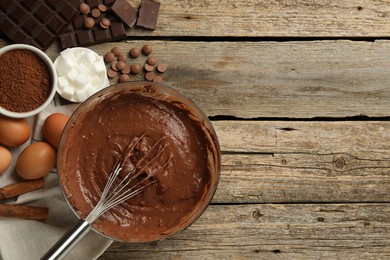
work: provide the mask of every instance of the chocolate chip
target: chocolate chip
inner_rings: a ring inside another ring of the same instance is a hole
[[[167,69],[168,68],[167,64],[163,63],[161,63],[157,65],[157,69],[160,73],[164,73]]]
[[[147,64],[152,65],[150,66],[154,66],[157,62],[157,58],[153,57],[149,57],[147,60]]]
[[[131,74],[135,75],[140,73],[141,71],[141,65],[137,63],[135,64],[134,64],[130,66],[130,70]]]
[[[114,56],[118,56],[121,52],[122,54],[121,48],[119,47],[115,47],[111,49],[111,53],[112,52],[116,55]]]
[[[105,5],[101,4],[100,5],[99,3],[98,8],[101,12],[106,12],[107,11],[107,7]]]
[[[108,69],[107,74],[108,78],[110,78],[111,79],[116,77],[117,76],[117,72],[112,69]]]
[[[151,54],[152,52],[152,48],[148,45],[144,45],[142,49],[142,53],[147,56]]]
[[[79,7],[80,12],[84,14],[88,14],[90,11],[90,6],[85,3],[81,3]]]
[[[109,63],[113,61],[115,58],[115,54],[112,52],[108,52],[104,57],[105,62]]]
[[[124,53],[120,53],[118,56],[118,61],[121,61],[126,62],[127,58],[125,54]]]
[[[93,9],[91,13],[92,15],[92,17],[97,18],[99,17],[101,13],[99,9],[95,8],[96,9]]]
[[[84,22],[84,26],[89,29],[93,28],[95,23],[94,19],[90,17],[86,17],[88,18],[85,18]]]
[[[120,72],[123,74],[129,74],[131,70],[129,65],[126,65],[125,69],[124,69]]]
[[[114,71],[118,71],[117,67],[117,63],[118,63],[116,60],[112,61],[111,66],[111,67]]]
[[[158,83],[163,83],[163,78],[160,76],[158,75],[154,77],[153,82]]]
[[[147,64],[145,64],[144,67],[145,70],[149,72],[153,71],[154,70],[154,66]]]
[[[111,22],[110,20],[106,18],[102,18],[100,22],[100,26],[105,29],[109,28],[110,24],[111,26]]]
[[[147,72],[145,75],[145,79],[148,81],[153,81],[153,80],[155,77],[156,76],[154,72]]]
[[[126,67],[126,63],[122,61],[119,61],[116,65],[117,69],[120,71],[124,70]]]
[[[130,80],[130,79],[129,75],[125,74],[121,74],[123,75],[120,75],[119,80],[119,82],[126,82]]]
[[[132,48],[131,50],[130,48],[129,54],[131,58],[138,58],[140,54],[141,51],[137,48]]]

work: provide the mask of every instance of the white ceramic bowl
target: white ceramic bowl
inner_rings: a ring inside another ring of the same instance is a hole
[[[49,57],[45,53],[39,49],[33,46],[24,44],[13,44],[4,47],[0,49],[0,56],[5,53],[12,50],[21,49],[29,50],[39,56],[45,63],[49,71],[51,78],[51,90],[49,95],[45,102],[40,106],[32,111],[24,112],[16,112],[10,111],[0,107],[0,114],[8,117],[15,118],[25,118],[33,116],[37,114],[50,104],[53,99],[56,92],[57,86],[57,74],[53,63]]]

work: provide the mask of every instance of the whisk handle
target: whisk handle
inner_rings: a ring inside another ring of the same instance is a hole
[[[91,228],[89,223],[84,220],[79,220],[74,227],[66,232],[52,247],[40,260],[58,260],[63,259],[66,255],[77,243],[82,238],[86,235]]]

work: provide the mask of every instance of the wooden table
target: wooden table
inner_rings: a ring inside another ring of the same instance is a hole
[[[89,48],[102,55],[116,45],[126,49],[150,44],[154,50],[154,55],[170,66],[164,76],[165,82],[194,100],[209,116],[218,135],[222,151],[222,170],[219,186],[211,204],[203,215],[191,226],[181,233],[163,241],[145,244],[113,243],[100,259],[271,259],[390,259],[390,40],[390,2],[377,0],[341,0],[337,1],[323,0],[240,1],[226,0],[162,0],[158,26],[155,31],[131,30],[127,41],[97,45]],[[58,45],[54,45],[46,52],[54,59],[59,53]],[[137,7],[141,1],[130,1]]]

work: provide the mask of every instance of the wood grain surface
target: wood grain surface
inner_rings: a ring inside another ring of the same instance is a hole
[[[100,259],[388,259],[390,255],[390,208],[385,204],[252,204],[247,205],[211,205],[201,217],[189,228],[171,238],[162,241],[145,244],[128,244],[114,243]]]
[[[210,116],[222,115],[243,118],[310,118],[327,117],[334,118],[359,116],[380,117],[390,116],[390,79],[389,75],[390,69],[390,41],[382,40],[373,42],[357,41],[326,41],[260,42],[255,41],[235,42],[162,41],[155,40],[151,41],[131,41],[96,45],[89,48],[103,55],[115,45],[126,51],[133,47],[141,47],[147,43],[153,47],[155,57],[169,65],[168,71],[163,74],[165,83],[179,90],[192,99]],[[53,60],[58,54],[58,47],[54,45],[47,52]],[[129,59],[127,63],[145,63],[145,56],[135,60]],[[132,80],[142,80],[143,77],[132,77]]]
[[[377,0],[341,0],[337,1],[325,0],[243,0],[239,1],[231,0],[220,0],[216,1],[202,0],[195,1],[187,0],[166,0],[162,2],[157,30],[152,32],[138,29],[132,30],[127,34],[131,36],[184,36],[219,37],[223,36],[234,37],[360,37],[389,35],[390,27],[388,21],[390,13],[390,7],[387,1]],[[135,6],[139,6],[140,0],[132,0],[131,3]]]
[[[219,186],[211,204],[200,218],[186,230],[164,241],[140,244],[115,243],[98,259],[381,259],[390,259],[390,40],[390,6],[388,1],[378,0],[280,0],[223,0],[215,1],[163,0],[161,6],[157,29],[153,31],[136,28],[130,30],[126,41],[95,45],[88,47],[102,56],[117,45],[125,51],[148,44],[153,47],[153,55],[170,66],[163,76],[166,84],[177,89],[197,103],[210,118],[219,138],[222,152],[222,168]],[[61,49],[54,43],[46,52],[54,61]],[[146,58],[142,56],[127,63],[145,63]],[[129,0],[136,8],[141,0]],[[143,80],[142,76],[133,76],[130,80]],[[0,47],[10,43],[0,39]]]

